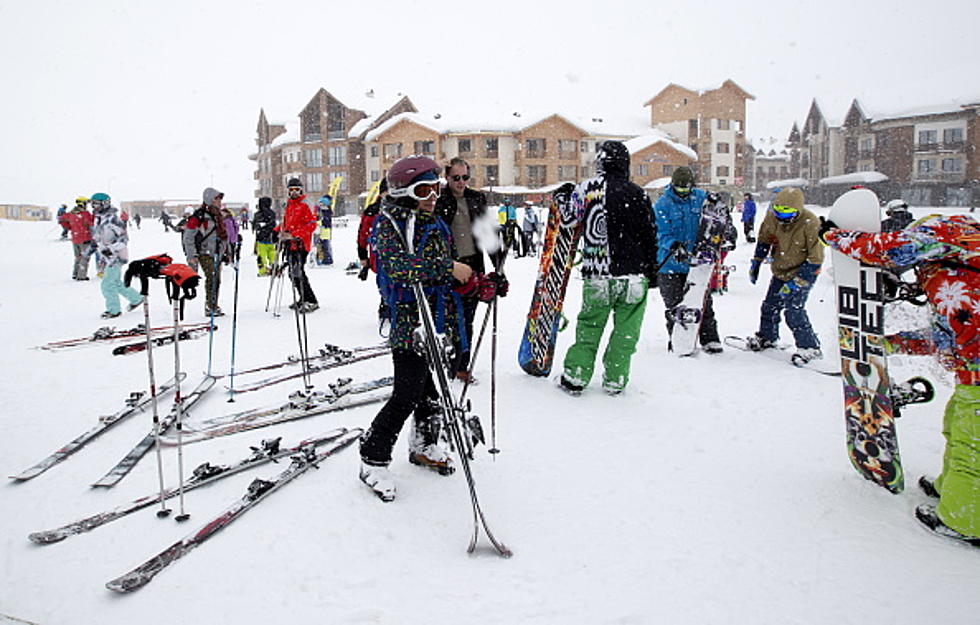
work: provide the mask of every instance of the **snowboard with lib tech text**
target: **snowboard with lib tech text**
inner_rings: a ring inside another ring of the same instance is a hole
[[[732,224],[728,207],[719,201],[705,201],[702,207],[698,233],[693,252],[687,261],[690,265],[682,301],[666,313],[674,322],[670,339],[671,349],[677,356],[689,356],[697,351],[699,333],[710,280],[715,269],[716,262],[720,257],[721,247]]]
[[[540,260],[539,269],[525,328],[519,350],[519,364],[524,371],[533,376],[547,376],[551,371],[558,332],[562,321],[562,309],[575,254],[583,229],[582,223],[574,218],[570,195],[559,195],[550,207]],[[600,191],[602,189],[586,189],[586,193]]]
[[[851,463],[862,476],[893,493],[900,493],[904,488],[904,474],[900,458],[895,418],[896,410],[889,392],[891,385],[885,356],[884,319],[885,301],[883,272],[879,268],[865,265],[834,250],[832,257],[843,386],[847,452]],[[880,232],[881,221],[880,206],[877,196],[869,189],[854,189],[840,196],[831,207],[829,218],[841,229],[865,232]]]

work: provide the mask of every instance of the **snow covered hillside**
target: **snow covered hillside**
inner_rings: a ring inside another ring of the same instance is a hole
[[[403,435],[391,466],[399,486],[397,501],[383,505],[357,478],[358,457],[355,445],[298,478],[133,594],[119,597],[103,586],[210,520],[241,495],[253,478],[277,475],[286,463],[264,465],[186,494],[187,523],[157,518],[150,508],[55,545],[37,546],[26,537],[154,492],[159,486],[152,452],[114,489],[89,488],[152,427],[149,410],[126,420],[50,471],[26,483],[4,484],[0,498],[0,624],[10,617],[47,625],[91,623],[436,623],[581,624],[832,623],[836,624],[975,623],[980,619],[980,552],[929,535],[913,518],[914,506],[927,500],[913,484],[919,475],[938,471],[943,447],[940,418],[951,382],[929,359],[895,359],[892,377],[928,376],[939,392],[932,404],[908,407],[897,425],[909,488],[895,496],[859,477],[846,460],[840,380],[736,350],[681,359],[667,353],[662,300],[652,291],[630,385],[621,397],[607,397],[594,384],[579,398],[568,397],[550,382],[521,372],[516,357],[538,259],[509,259],[510,294],[500,305],[496,458],[480,450],[473,466],[486,519],[497,537],[515,552],[511,559],[498,558],[481,535],[481,549],[469,557],[470,505],[462,473],[445,478],[409,464]],[[71,245],[59,242],[54,225],[1,221],[0,326],[5,357],[0,381],[3,476],[19,473],[119,409],[128,393],[148,388],[145,355],[112,356],[110,347],[99,344],[55,353],[31,348],[48,341],[88,335],[105,323],[99,283],[71,281]],[[335,266],[308,270],[322,308],[308,317],[311,347],[328,342],[347,347],[378,344],[376,289],[343,271],[354,257],[355,227],[335,228]],[[236,369],[269,363],[297,352],[293,316],[264,313],[268,279],[257,277],[253,256],[242,260]],[[230,463],[248,455],[249,446],[276,435],[290,444],[337,427],[368,427],[379,403],[183,447],[185,474],[202,462]],[[754,333],[769,271],[752,287],[745,275],[751,248],[740,236],[729,293],[714,300],[722,335]],[[228,401],[224,377],[187,417],[189,423],[255,406],[282,403],[301,383],[281,384]],[[834,299],[828,259],[808,306],[825,351],[835,358]],[[130,259],[167,251],[183,262],[177,237],[147,219],[131,234]],[[230,368],[233,271],[224,268],[220,305],[227,313],[214,337],[212,371],[223,375]],[[208,339],[181,342],[185,392],[198,382],[208,366]],[[320,387],[344,374],[363,381],[390,374],[390,360],[379,358],[315,375]],[[486,345],[475,373],[481,382],[469,394],[490,435],[490,345]],[[582,283],[575,277],[565,306],[572,323],[559,339],[558,363],[572,339]],[[152,284],[152,325],[166,325],[171,317],[162,284]],[[154,350],[159,382],[173,374],[173,352],[169,346]],[[177,451],[169,446],[162,455],[167,486],[177,482]],[[112,321],[117,328],[130,328],[143,320],[141,308]],[[203,322],[203,300],[188,302],[186,322]],[[903,311],[892,321],[913,323],[918,312]]]

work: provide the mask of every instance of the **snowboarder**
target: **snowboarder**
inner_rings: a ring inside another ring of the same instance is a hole
[[[320,257],[317,261],[317,265],[333,265],[333,260],[331,243],[332,235],[332,219],[333,215],[332,204],[332,198],[328,195],[324,195],[317,201],[319,216],[319,228],[318,235],[320,243]]]
[[[755,242],[754,231],[754,225],[756,214],[756,204],[751,193],[745,193],[743,202],[741,219],[743,226],[743,231],[747,242]]]
[[[171,215],[164,210],[161,213],[159,220],[160,220],[164,227],[164,231],[167,232],[171,231],[178,232],[178,230],[173,226],[172,219]]]
[[[258,209],[252,220],[252,228],[255,233],[255,243],[254,252],[257,256],[258,276],[266,276],[270,274],[277,261],[276,245],[278,240],[277,226],[278,222],[277,217],[271,207],[272,199],[264,196],[258,199]]]
[[[786,323],[793,332],[797,350],[796,357],[804,362],[822,358],[819,340],[812,328],[805,306],[813,285],[820,272],[824,257],[824,251],[818,236],[819,222],[815,215],[804,207],[804,194],[799,188],[786,187],[777,194],[760,227],[757,246],[750,264],[749,277],[751,284],[757,283],[762,262],[772,253],[772,277],[761,307],[760,327],[757,333],[746,340],[748,347],[756,351],[775,347],[779,336],[780,313],[784,311]]]
[[[220,316],[225,315],[218,304],[221,274],[221,262],[228,252],[228,233],[225,227],[224,217],[221,211],[224,194],[216,189],[209,187],[203,191],[201,206],[194,211],[184,226],[182,237],[183,246],[188,263],[196,272],[199,265],[205,274],[205,316]]]
[[[517,234],[519,229],[517,222],[517,211],[510,199],[504,199],[502,204],[498,209],[498,221],[501,228],[503,247],[509,251],[517,252]]]
[[[577,319],[575,342],[566,352],[563,373],[559,381],[561,388],[573,395],[579,395],[592,377],[599,344],[610,313],[613,317],[613,326],[603,358],[603,390],[610,395],[619,395],[628,384],[631,359],[636,350],[646,306],[650,277],[656,265],[657,245],[649,198],[642,189],[629,180],[630,154],[621,142],[609,140],[602,143],[596,152],[596,177],[580,183],[572,194],[571,214],[562,216],[562,222],[581,222],[583,226],[583,304]]]
[[[76,201],[74,208],[65,215],[71,234],[74,256],[73,271],[72,276],[74,280],[83,281],[89,280],[87,273],[91,256],[94,252],[94,244],[92,240],[92,229],[94,225],[94,217],[87,209],[86,205],[88,200],[84,198],[77,198],[80,200],[85,199],[85,203]]]
[[[93,233],[93,240],[96,245],[100,264],[99,271],[102,276],[101,290],[107,307],[100,317],[106,319],[119,317],[121,313],[119,298],[121,296],[128,300],[130,311],[142,304],[143,298],[136,289],[124,286],[122,279],[122,267],[128,263],[128,237],[126,228],[115,208],[111,206],[110,197],[104,193],[95,193],[90,200],[95,214]]]
[[[389,339],[394,369],[393,394],[376,416],[360,443],[361,460],[360,477],[384,502],[395,498],[395,483],[389,470],[393,446],[407,418],[415,413],[409,444],[409,462],[447,474],[453,471],[453,464],[448,452],[438,441],[438,409],[431,401],[439,398],[426,358],[415,350],[415,331],[419,324],[419,312],[412,285],[417,280],[424,286],[439,330],[450,337],[461,331],[460,298],[453,295],[454,285],[459,284],[482,289],[485,297],[493,298],[495,283],[488,277],[477,276],[470,266],[452,259],[449,227],[434,213],[439,191],[439,167],[433,160],[418,155],[398,160],[386,174],[389,191],[373,227],[381,294],[392,304],[394,319]]]
[[[980,400],[980,350],[976,338],[980,323],[976,310],[980,295],[980,224],[971,217],[963,215],[950,216],[930,215],[899,231],[876,233],[851,232],[838,229],[832,221],[825,220],[820,227],[820,237],[832,248],[863,263],[893,269],[914,266],[917,284],[926,292],[932,313],[932,329],[888,336],[887,351],[937,355],[942,363],[956,374],[956,387],[944,411],[943,434],[946,441],[941,474],[933,480],[923,477],[918,481],[926,493],[939,498],[938,506],[927,504],[919,505],[915,513],[920,522],[939,534],[968,541],[980,547],[980,415],[977,410]]]
[[[666,310],[670,311],[683,301],[690,267],[686,261],[667,257],[677,248],[676,244],[681,243],[688,254],[693,253],[700,226],[702,207],[707,197],[706,191],[695,187],[695,176],[690,167],[682,166],[674,170],[671,181],[655,204],[653,210],[656,222],[658,242],[658,264],[662,262],[657,281]],[[710,354],[723,352],[714,313],[712,296],[709,292],[705,297],[699,330],[699,340],[703,350]],[[667,319],[668,336],[673,331],[674,319],[668,314]]]
[[[317,299],[311,288],[305,270],[305,266],[312,244],[312,238],[317,222],[314,210],[306,201],[303,185],[299,178],[290,178],[287,184],[288,201],[282,223],[277,227],[289,268],[291,278],[297,294],[297,301],[290,305],[291,310],[298,308],[301,313],[311,313],[319,308]]]
[[[886,206],[886,214],[888,217],[882,221],[881,232],[894,232],[905,228],[913,222],[914,218],[909,210],[908,204],[902,200],[896,199],[888,202]]]

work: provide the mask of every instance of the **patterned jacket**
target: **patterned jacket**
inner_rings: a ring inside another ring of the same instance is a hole
[[[413,331],[419,324],[418,308],[411,291],[411,285],[419,281],[428,290],[432,290],[428,298],[438,329],[453,338],[457,335],[459,320],[456,308],[456,300],[452,295],[453,288],[451,243],[446,225],[433,215],[418,214],[411,210],[397,205],[385,199],[382,206],[382,213],[375,220],[373,236],[379,274],[379,287],[386,276],[392,282],[397,293],[392,328],[388,342],[393,349],[411,349],[413,345]],[[405,232],[411,232],[415,253],[409,253],[401,241]],[[394,224],[384,213],[394,218]]]
[[[955,372],[959,385],[980,385],[980,225],[971,217],[960,215],[949,217],[931,215],[916,222],[904,230],[880,234],[864,233],[833,229],[827,232],[825,239],[832,248],[870,265],[897,268],[916,264],[917,281],[927,295],[933,315],[931,330],[904,333],[889,337],[889,350],[920,354],[936,353],[944,366]]]
[[[105,266],[122,266],[128,262],[128,233],[125,225],[118,215],[117,208],[110,207],[96,213],[92,237],[97,247],[97,253]]]

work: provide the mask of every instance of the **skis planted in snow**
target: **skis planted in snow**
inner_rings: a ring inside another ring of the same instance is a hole
[[[288,448],[280,447],[281,437],[261,441],[258,447],[253,446],[251,455],[234,464],[214,466],[206,462],[198,466],[184,484],[185,492],[262,464],[301,452],[306,447],[316,447],[336,440],[349,432],[347,428],[339,428],[322,435],[308,439]],[[31,533],[28,537],[35,544],[50,544],[58,542],[70,536],[87,532],[137,511],[160,502],[161,498],[159,491],[145,496],[111,510],[90,516],[54,529]],[[163,499],[168,499],[178,494],[178,488],[171,488],[164,492]]]
[[[100,417],[99,422],[93,427],[33,466],[9,478],[19,481],[24,481],[34,478],[69,457],[89,442],[102,434],[117,423],[134,414],[143,410],[152,400],[152,395],[144,391],[131,393],[125,401],[125,406],[112,415]],[[175,381],[172,377],[157,390],[157,399],[176,387]],[[186,376],[181,372],[181,381]]]
[[[107,583],[106,587],[111,590],[122,593],[130,592],[141,588],[151,581],[159,572],[203,543],[219,531],[229,525],[258,503],[302,474],[312,467],[316,468],[319,462],[347,447],[359,438],[360,430],[354,430],[318,453],[314,447],[309,446],[293,456],[289,467],[270,480],[254,479],[243,496],[210,522],[193,532],[127,573]]]
[[[91,486],[96,487],[113,487],[126,476],[146,453],[155,445],[155,433],[151,431],[121,460],[105,475]],[[181,408],[185,415],[194,404],[209,390],[214,386],[216,379],[211,376],[205,376],[195,389],[181,399]],[[161,434],[167,431],[176,422],[178,406],[174,404],[167,416],[160,421],[159,430]]]

